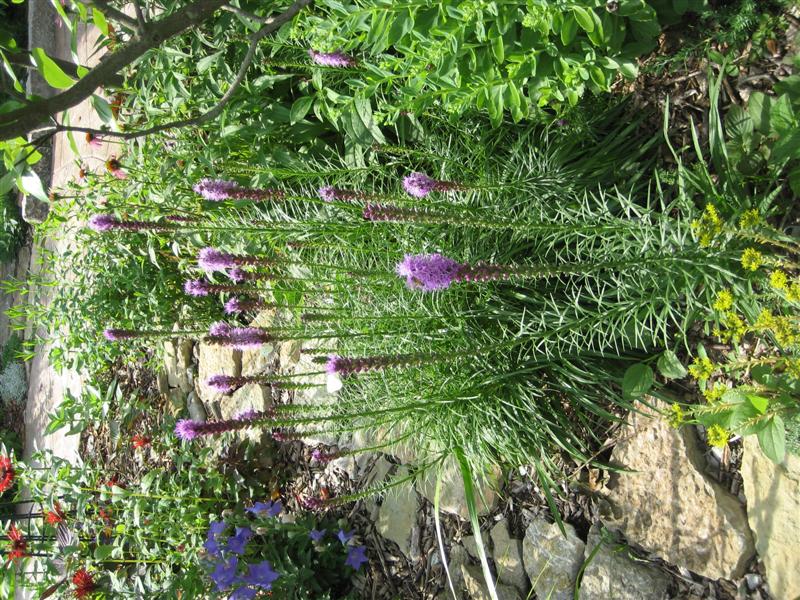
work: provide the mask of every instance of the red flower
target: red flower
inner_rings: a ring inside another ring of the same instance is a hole
[[[97,587],[92,577],[84,567],[76,571],[72,578],[72,582],[75,587],[73,594],[75,598],[84,598],[86,597],[97,589]]]
[[[144,436],[136,434],[132,438],[132,444],[134,449],[138,449],[146,446],[150,444],[151,440],[149,437]]]
[[[104,482],[104,486],[111,488],[115,486],[120,488],[125,489],[125,485],[119,482],[120,478],[118,474],[114,474],[112,477]]]
[[[113,522],[112,514],[113,510],[109,507],[107,510],[104,508],[100,508],[98,512],[98,516],[105,522],[109,524]]]
[[[64,521],[66,516],[62,510],[60,505],[57,500],[54,504],[54,508],[52,512],[45,510],[45,519],[48,524],[55,526]]]
[[[0,494],[1,494],[10,488],[13,484],[15,473],[11,459],[6,456],[0,456]]]
[[[11,542],[11,550],[8,555],[9,560],[16,560],[28,556],[27,547],[27,542],[21,532],[13,523],[7,533],[7,537]]]

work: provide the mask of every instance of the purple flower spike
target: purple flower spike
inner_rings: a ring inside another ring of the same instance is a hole
[[[228,277],[235,283],[240,283],[247,280],[247,273],[242,269],[238,267],[233,267],[235,268],[230,268],[227,272]]]
[[[359,570],[362,564],[368,562],[366,555],[366,547],[362,545],[349,548],[345,564],[352,567],[355,570]]]
[[[226,323],[222,322],[215,322],[210,326],[209,331],[209,336],[225,336],[230,335],[233,328]]]
[[[423,291],[433,291],[444,290],[457,281],[465,265],[440,254],[436,253],[424,255],[407,255],[397,266],[396,271],[399,276],[406,279],[407,285],[410,289],[419,289]]]
[[[252,327],[244,327],[240,328],[233,328],[229,336],[231,344],[236,349],[244,350],[258,348],[272,340],[271,336],[266,332],[260,329]]]
[[[406,192],[412,196],[421,198],[426,196],[437,188],[437,180],[433,179],[422,173],[415,172],[403,178],[403,187]]]
[[[209,273],[215,271],[220,271],[232,267],[236,264],[234,255],[222,252],[214,248],[208,247],[199,251],[198,258],[198,263],[199,267]]]
[[[259,587],[265,590],[270,590],[273,582],[281,576],[272,569],[270,561],[263,561],[255,565],[250,565],[248,574],[242,578],[245,583]]]
[[[139,332],[129,330],[117,329],[108,328],[103,331],[103,336],[109,341],[118,341],[136,338],[141,336]]]
[[[320,198],[327,202],[331,202],[336,200],[336,189],[332,186],[324,186],[318,190]]]
[[[233,391],[237,385],[237,381],[235,377],[223,375],[215,375],[208,378],[207,383],[206,381],[207,386],[223,394],[227,394]]]
[[[192,296],[200,297],[209,295],[210,291],[208,282],[201,280],[190,280],[185,283],[184,288],[185,293]]]
[[[233,297],[224,304],[224,312],[227,314],[236,314],[260,308],[263,306],[263,302],[257,299],[239,298]]]
[[[353,58],[341,52],[323,53],[309,49],[308,52],[309,56],[314,63],[323,66],[342,68],[351,67],[356,65],[357,61]]]
[[[249,421],[258,418],[261,413],[253,409],[249,409],[241,412],[235,415],[234,418],[235,420],[244,421]]]
[[[212,201],[222,201],[230,198],[232,193],[239,189],[240,186],[235,182],[226,180],[215,180],[206,178],[199,181],[193,188],[195,192],[207,200]]]
[[[325,365],[325,372],[331,375],[336,374],[340,372],[340,365],[342,357],[338,355],[333,354],[329,355],[328,360]]]
[[[199,422],[188,419],[184,419],[177,422],[175,428],[175,433],[178,438],[184,441],[190,441],[194,439],[198,436],[197,426]]]
[[[96,214],[89,218],[88,224],[90,228],[98,232],[107,232],[119,226],[121,222],[118,219],[111,215],[105,214]]]

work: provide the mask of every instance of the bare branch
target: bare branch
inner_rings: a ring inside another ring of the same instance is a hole
[[[141,4],[139,0],[133,0],[133,4],[136,15],[138,32],[139,30],[140,34],[145,32],[147,26],[147,22],[144,15]]]
[[[258,44],[264,37],[292,19],[300,10],[311,4],[313,0],[296,0],[292,6],[279,15],[265,19],[262,27],[257,31],[249,36],[250,44],[235,78],[228,89],[215,106],[206,112],[191,118],[157,125],[143,130],[114,132],[81,127],[57,125],[58,130],[91,133],[95,135],[125,139],[133,139],[170,129],[202,124],[216,118],[233,96],[242,83],[255,55]]]
[[[0,140],[10,139],[24,135],[55,115],[76,105],[92,95],[98,87],[108,84],[110,79],[149,50],[158,46],[165,41],[202,22],[221,6],[225,0],[197,0],[156,22],[151,22],[147,33],[132,40],[115,53],[106,56],[103,61],[68,89],[49,98],[36,101],[25,107],[0,114]]]
[[[232,13],[242,17],[248,19],[259,22],[262,22],[265,18],[260,16],[235,6],[228,4],[224,4],[221,8]]]
[[[119,10],[113,7],[105,0],[80,0],[81,3],[93,8],[97,8],[101,12],[110,19],[135,31],[138,30],[138,21]]]

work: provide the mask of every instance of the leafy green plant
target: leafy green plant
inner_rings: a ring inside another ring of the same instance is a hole
[[[352,81],[350,94],[333,93],[320,76],[312,78],[316,98],[314,110],[326,114],[344,113],[376,96],[384,96],[387,106],[380,106],[379,120],[395,121],[401,114],[441,110],[454,122],[475,107],[484,110],[496,127],[508,111],[515,122],[535,115],[538,108],[548,106],[557,110],[576,105],[585,92],[606,92],[619,75],[633,79],[637,73],[636,58],[654,48],[660,28],[656,11],[645,0],[627,0],[606,3],[595,0],[552,2],[533,0],[526,2],[433,2],[421,0],[399,4],[381,0],[346,3],[322,1],[316,4],[319,13],[296,23],[289,39],[315,51],[330,52],[344,50],[359,58],[359,66],[348,69]],[[297,51],[282,53],[276,47],[276,59],[297,62]]]

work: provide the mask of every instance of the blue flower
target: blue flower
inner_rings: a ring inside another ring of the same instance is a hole
[[[238,565],[238,558],[232,557],[226,561],[221,562],[217,564],[215,569],[210,576],[216,585],[218,590],[223,591],[231,586],[236,578]]]
[[[280,500],[275,502],[270,501],[265,503],[263,502],[257,502],[250,508],[246,509],[246,512],[259,516],[258,515],[265,513],[270,517],[276,517],[282,510],[282,504]]]
[[[221,521],[215,521],[210,523],[210,524],[207,536],[207,540],[204,544],[204,546],[210,556],[220,558],[220,550],[218,542],[218,537],[227,527],[226,523]]]
[[[248,574],[242,578],[244,582],[251,585],[258,586],[265,590],[270,590],[272,583],[281,576],[273,570],[269,561],[264,561],[256,565],[250,565]]]
[[[318,542],[325,536],[326,530],[324,529],[320,530],[312,529],[309,534],[309,536],[313,541]]]
[[[338,539],[340,540],[343,545],[345,545],[353,538],[354,534],[353,532],[346,532],[341,528],[337,534]]]
[[[363,546],[354,546],[349,548],[345,564],[351,566],[355,570],[359,570],[362,564],[369,561],[366,557],[366,547],[362,545]]]
[[[239,554],[240,555],[244,553],[246,546],[253,534],[252,530],[248,527],[236,527],[236,531],[235,535],[230,537],[227,543],[226,550],[235,554]]]
[[[247,586],[243,586],[234,591],[229,598],[229,600],[251,600],[255,598],[258,592],[259,591],[255,588]]]

